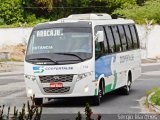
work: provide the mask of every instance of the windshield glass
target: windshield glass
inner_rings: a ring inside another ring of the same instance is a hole
[[[70,58],[70,60],[78,60],[80,61],[91,58],[92,56],[92,37],[91,28],[70,28],[66,27],[68,28],[56,28],[40,30],[33,31],[33,32],[30,38],[27,52],[26,57],[28,60],[31,59],[39,58],[42,59],[46,59],[44,58],[51,59],[51,57],[53,62],[53,59],[57,61],[62,61],[69,60],[68,55]]]

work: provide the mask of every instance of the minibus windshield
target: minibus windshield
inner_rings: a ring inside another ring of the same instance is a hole
[[[28,49],[26,55],[26,60],[33,60],[35,61],[37,59],[50,59],[53,61],[66,61],[64,60],[71,61],[82,61],[86,59],[88,59],[92,57],[92,35],[91,28],[71,28],[68,27],[64,28],[54,28],[50,29],[38,30],[33,31],[28,44]],[[69,55],[69,59],[68,57]]]

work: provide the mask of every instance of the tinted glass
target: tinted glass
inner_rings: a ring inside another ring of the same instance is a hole
[[[104,40],[105,41],[101,42],[101,49],[103,54],[109,53],[108,52],[108,46],[105,33],[104,34]],[[96,26],[95,29],[95,33],[96,35],[97,31],[101,31],[105,32],[104,29],[104,27],[102,26]],[[97,42],[97,44],[98,44],[98,43]]]
[[[123,51],[126,51],[127,49],[127,44],[125,35],[124,30],[122,25],[118,25],[119,35],[120,33],[120,38],[122,43],[122,47]]]
[[[105,29],[108,42],[109,46],[109,53],[113,53],[116,52],[115,47],[114,39],[113,36],[112,31],[110,26],[105,26]]]
[[[116,46],[116,51],[118,52],[122,51],[121,43],[120,38],[119,32],[118,31],[117,26],[112,26],[113,36],[115,40]]]
[[[90,28],[71,28],[68,27],[64,28],[57,28],[47,29],[37,30],[33,31],[29,41],[28,47],[26,55],[26,60],[30,60],[38,58],[43,59],[53,59],[59,62],[60,64],[60,61],[65,61],[80,60],[84,60],[88,59],[92,57],[92,29]]]
[[[136,33],[135,26],[133,25],[128,25],[130,26],[131,36],[132,34],[133,46],[134,48],[138,48],[138,41]]]
[[[132,39],[129,27],[128,25],[124,25],[126,37],[127,38],[128,48],[129,50],[133,48]]]
[[[91,29],[89,28],[54,28],[50,29],[47,29],[34,31],[32,34],[29,45],[29,48],[27,52],[27,55],[31,54],[48,53],[52,53],[69,52],[82,52],[91,53],[92,51],[92,38]]]

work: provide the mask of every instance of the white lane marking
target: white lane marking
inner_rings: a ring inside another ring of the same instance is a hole
[[[156,78],[157,79],[150,78],[146,78],[148,79],[138,79],[135,81],[160,81],[160,79]]]
[[[141,66],[149,66],[160,65],[160,63],[148,63],[144,64],[141,64]]]
[[[150,72],[140,73],[143,75],[149,75],[156,76],[160,76],[160,71],[148,71]]]

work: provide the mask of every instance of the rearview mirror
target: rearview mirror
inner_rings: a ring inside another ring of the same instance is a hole
[[[94,38],[98,41],[96,42],[103,42],[104,40],[104,32],[102,31],[97,31],[96,38]]]

